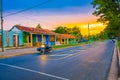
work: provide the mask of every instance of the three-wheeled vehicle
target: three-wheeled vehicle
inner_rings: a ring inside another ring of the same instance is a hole
[[[38,51],[42,54],[46,54],[51,52],[52,51],[52,47],[50,43],[46,44],[44,44],[37,48],[37,52]]]

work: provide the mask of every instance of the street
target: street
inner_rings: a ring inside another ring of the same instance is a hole
[[[52,53],[44,55],[40,55],[39,53],[33,54],[29,54],[21,56],[13,57],[4,59],[0,59],[0,80],[107,80],[107,78],[111,62],[114,48],[114,43],[111,41],[109,40],[107,41],[95,43],[91,45],[79,46],[67,48],[62,49],[58,50],[54,50]]]

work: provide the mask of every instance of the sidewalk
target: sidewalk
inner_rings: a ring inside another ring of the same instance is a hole
[[[5,58],[15,56],[26,54],[39,53],[36,51],[36,47],[32,47],[34,48],[19,48],[15,49],[17,48],[12,49],[14,48],[10,49],[5,49],[4,52],[1,52],[0,50],[0,58]]]
[[[110,69],[108,76],[108,79],[106,80],[118,80],[119,79],[118,75],[119,71],[118,73],[119,69],[119,59],[118,52],[119,54],[117,46],[115,45],[114,51],[111,64]]]

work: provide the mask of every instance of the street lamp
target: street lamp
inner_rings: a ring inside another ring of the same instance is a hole
[[[1,42],[2,48],[2,52],[4,52],[3,39],[4,35],[3,37],[3,15],[2,11],[3,13],[2,6],[2,0],[0,0],[0,6],[1,4],[0,8],[0,12],[1,24]]]

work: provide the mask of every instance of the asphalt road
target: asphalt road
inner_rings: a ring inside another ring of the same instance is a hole
[[[62,49],[60,50],[55,50],[50,54],[45,55],[35,54],[26,55],[22,56],[12,57],[13,58],[0,59],[0,80],[107,80],[107,78],[111,62],[114,48],[114,43],[111,42],[113,41],[108,40],[110,41],[100,42],[92,45],[80,46],[74,47]]]

